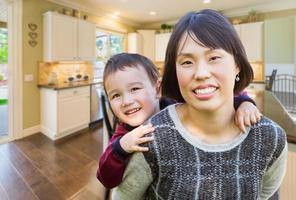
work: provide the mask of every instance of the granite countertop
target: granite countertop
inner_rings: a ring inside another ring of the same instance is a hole
[[[92,80],[80,81],[68,82],[60,84],[38,84],[39,89],[40,88],[44,88],[56,90],[68,89],[71,88],[87,86],[99,84],[102,84],[102,79],[94,79]]]
[[[288,142],[296,144],[296,122],[292,119],[291,115],[287,112],[283,106],[279,101],[271,92],[264,90],[258,91],[260,90],[248,90],[249,95],[254,98],[255,101],[259,109],[264,115],[272,120],[281,126],[285,131],[287,135]]]

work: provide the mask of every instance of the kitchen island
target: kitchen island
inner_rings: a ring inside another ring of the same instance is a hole
[[[293,143],[296,144],[296,123],[285,109],[278,99],[269,91],[264,90],[260,90],[249,88],[251,89],[246,89],[249,94],[255,101],[259,109],[264,115],[272,120],[281,126],[285,131],[287,135],[288,141],[289,143]]]

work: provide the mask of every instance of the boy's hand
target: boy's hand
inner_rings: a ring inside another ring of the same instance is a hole
[[[251,126],[249,125],[254,124],[257,122],[261,119],[262,115],[254,104],[250,103],[252,102],[245,102],[241,103],[237,110],[235,114],[235,121],[236,125],[240,128],[241,131],[246,132],[246,130],[245,126]]]
[[[153,124],[148,124],[146,125],[142,125],[129,132],[123,136],[120,140],[120,144],[121,146],[126,152],[131,153],[137,151],[147,151],[149,150],[148,147],[144,147],[138,145],[144,143],[154,140],[154,137],[152,136],[147,136],[143,137],[144,135],[154,131],[156,129],[151,125]]]

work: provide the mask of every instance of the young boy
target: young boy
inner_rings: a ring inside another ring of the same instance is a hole
[[[139,145],[153,140],[153,136],[145,136],[146,134],[155,131],[151,124],[146,125],[142,125],[145,121],[165,107],[176,102],[165,98],[161,98],[160,87],[159,74],[155,66],[150,60],[143,56],[136,54],[121,53],[114,56],[108,60],[104,72],[104,87],[110,103],[113,112],[120,121],[110,141],[108,146],[102,155],[99,162],[99,167],[97,171],[97,177],[106,188],[112,188],[117,186],[121,183],[123,175],[131,154],[136,151],[148,151],[148,148]],[[261,115],[258,110],[254,105],[255,103],[245,94],[241,94],[235,98],[234,102],[236,110],[236,122],[242,131],[246,131],[244,125],[248,126],[256,122],[260,119]]]

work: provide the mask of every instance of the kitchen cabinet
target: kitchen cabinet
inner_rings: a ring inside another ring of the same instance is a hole
[[[50,62],[51,61],[95,61],[95,34],[96,28],[95,24],[91,23],[87,21],[72,17],[49,11],[49,12],[44,13],[43,20],[43,31],[44,61]]]
[[[133,53],[142,54],[143,50],[142,52],[142,39],[143,41],[141,34],[137,33],[128,33],[128,53]]]
[[[168,44],[169,38],[170,40],[171,33],[165,33],[161,34],[156,34],[155,37],[155,61],[158,62],[164,62],[165,58],[166,49]]]
[[[148,58],[153,61],[155,60],[155,30],[137,30],[137,32],[128,34],[128,53],[137,53],[142,55]]]
[[[90,120],[90,86],[85,86],[81,87],[59,90],[55,90],[46,88],[41,88],[41,127],[42,133],[46,135],[53,140],[55,140],[88,127]]]
[[[249,23],[236,25],[234,26],[244,46],[249,61],[252,62],[262,62],[263,60],[263,22],[258,22],[254,23]]]

